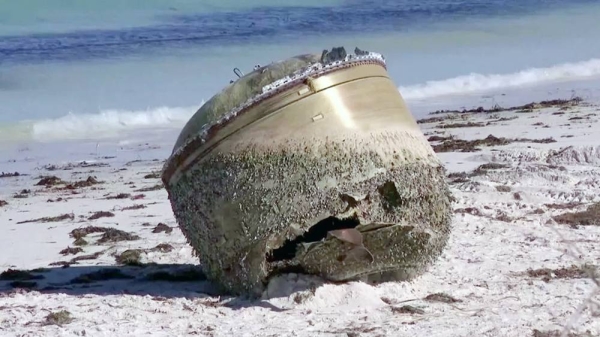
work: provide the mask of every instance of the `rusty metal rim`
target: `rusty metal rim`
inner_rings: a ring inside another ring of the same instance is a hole
[[[171,179],[179,166],[183,164],[187,158],[214,136],[222,129],[233,121],[237,117],[243,114],[262,102],[275,96],[296,86],[304,84],[309,80],[318,78],[339,70],[363,65],[372,64],[380,65],[385,69],[387,69],[385,61],[377,59],[365,59],[346,62],[339,65],[333,66],[310,75],[310,77],[297,79],[284,84],[256,100],[249,104],[232,115],[228,114],[211,125],[197,133],[188,140],[167,159],[162,172],[161,179],[165,185],[169,184]]]

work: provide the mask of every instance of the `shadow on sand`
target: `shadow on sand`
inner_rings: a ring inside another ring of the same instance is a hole
[[[240,309],[248,307],[260,307],[276,311],[286,311],[260,299],[253,299],[243,296],[232,296],[213,283],[208,280],[199,266],[188,264],[143,264],[130,266],[79,266],[43,268],[28,270],[7,269],[0,274],[0,297],[16,291],[37,291],[44,294],[65,294],[74,296],[91,295],[109,296],[114,295],[127,295],[150,296],[162,298],[194,298],[217,297],[223,306],[235,309]],[[297,291],[307,289],[300,289],[296,288],[283,293],[278,293],[278,297],[288,296]]]

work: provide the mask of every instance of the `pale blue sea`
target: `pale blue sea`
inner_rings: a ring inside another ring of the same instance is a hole
[[[354,47],[384,53],[390,74],[417,118],[434,109],[529,101],[550,98],[568,98],[575,94],[591,100],[600,97],[600,0],[334,0],[244,1],[222,0],[197,1],[187,0],[0,0],[0,143],[18,144],[23,149],[76,139],[81,147],[86,141],[98,145],[102,153],[104,139],[110,139],[115,148],[149,137],[162,137],[165,156],[183,125],[199,106],[235,78],[233,67],[248,71],[256,64],[265,64],[302,53],[317,52],[339,45],[353,51]]]

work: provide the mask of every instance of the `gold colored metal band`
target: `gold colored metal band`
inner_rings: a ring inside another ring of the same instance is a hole
[[[302,84],[288,88],[281,92],[254,105],[235,119],[225,126],[216,134],[201,145],[194,149],[194,143],[186,145],[193,148],[186,149],[170,162],[167,166],[163,175],[165,180],[171,182],[175,178],[198,158],[216,146],[225,139],[248,125],[268,116],[272,113],[280,110],[293,103],[326,89],[346,83],[366,78],[379,77],[389,78],[387,71],[382,65],[376,64],[354,64],[346,68],[342,68],[314,79],[310,77]]]

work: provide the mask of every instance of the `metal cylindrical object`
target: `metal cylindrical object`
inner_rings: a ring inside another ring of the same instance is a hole
[[[424,272],[440,254],[446,243],[450,230],[451,213],[450,194],[444,175],[444,169],[407,108],[398,90],[388,75],[383,58],[376,53],[343,56],[327,63],[321,55],[303,55],[264,67],[242,77],[200,108],[184,128],[164,169],[163,178],[175,216],[184,234],[195,250],[208,277],[233,293],[258,295],[272,275],[291,271],[314,274],[336,281],[360,279],[369,282],[408,280]]]

